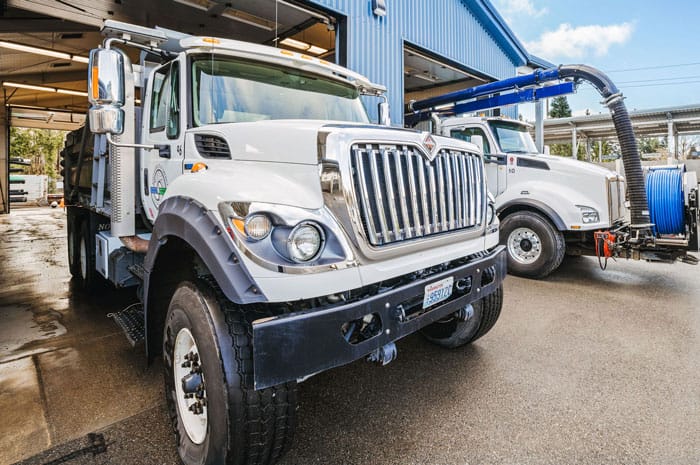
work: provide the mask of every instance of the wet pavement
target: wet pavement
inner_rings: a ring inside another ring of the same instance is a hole
[[[601,271],[593,258],[568,259],[554,277],[539,282],[510,277],[506,280],[504,311],[494,330],[474,345],[455,350],[442,350],[413,335],[398,343],[398,360],[383,368],[360,362],[319,375],[300,385],[299,423],[295,444],[282,465],[334,464],[700,464],[700,268],[681,264],[669,265],[611,261],[607,271]],[[0,319],[0,465],[23,460],[25,464],[178,464],[162,400],[160,366],[145,366],[142,348],[132,348],[107,315],[134,302],[133,291],[105,291],[97,297],[87,297],[72,290],[66,263],[64,216],[59,209],[20,209],[0,219]],[[107,451],[94,455],[86,435],[91,432],[103,434]]]

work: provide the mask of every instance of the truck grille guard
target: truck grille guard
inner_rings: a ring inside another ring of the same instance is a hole
[[[409,145],[352,144],[350,160],[355,201],[359,208],[364,230],[371,245],[377,247],[409,239],[478,226],[483,222],[483,201],[485,197],[483,190],[483,166],[478,156],[467,152],[442,148],[430,162],[416,148]]]

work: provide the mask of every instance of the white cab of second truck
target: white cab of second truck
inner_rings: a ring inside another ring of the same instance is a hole
[[[508,267],[510,273],[532,278],[543,278],[558,268],[565,255],[596,255],[594,232],[609,230],[624,223],[626,216],[624,178],[617,173],[591,163],[538,153],[526,123],[501,117],[450,117],[442,120],[435,133],[483,145],[489,190],[495,196],[497,213],[501,221],[500,237],[508,252]]]

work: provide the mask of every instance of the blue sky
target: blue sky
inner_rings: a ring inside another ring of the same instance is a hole
[[[492,0],[493,3],[529,52],[556,64],[586,63],[607,72],[626,97],[628,109],[644,109],[700,103],[700,1],[678,0]],[[600,103],[599,94],[588,85],[581,85],[577,94],[568,96],[574,114],[583,114],[588,107],[593,114],[607,111]],[[531,105],[522,105],[520,111],[528,120],[534,112]]]

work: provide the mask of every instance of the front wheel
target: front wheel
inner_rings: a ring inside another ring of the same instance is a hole
[[[290,446],[295,428],[296,382],[256,391],[252,387],[253,366],[252,353],[252,329],[243,312],[206,283],[182,282],[174,293],[167,314],[164,332],[163,352],[165,373],[165,391],[171,419],[175,431],[179,455],[185,465],[204,464],[236,464],[265,465],[275,463]]]
[[[492,329],[501,313],[503,292],[502,286],[499,286],[496,291],[469,305],[458,312],[427,326],[421,330],[424,337],[435,344],[448,348],[456,348],[475,341]]]
[[[500,243],[506,246],[508,259],[508,272],[515,275],[530,278],[537,279],[545,277],[558,268],[562,262],[566,250],[563,234],[554,227],[549,220],[537,213],[529,211],[521,211],[509,215],[500,221]]]

